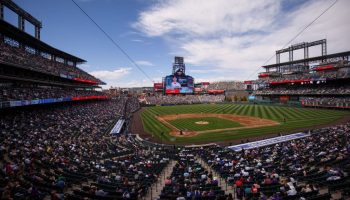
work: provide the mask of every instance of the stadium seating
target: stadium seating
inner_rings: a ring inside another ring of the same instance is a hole
[[[194,95],[178,96],[158,95],[156,96],[146,96],[145,99],[145,103],[148,104],[154,105],[171,104],[175,105],[182,104],[190,104],[209,103],[219,103],[224,101],[225,97],[224,95]]]
[[[202,167],[200,163],[196,162],[193,155],[190,150],[188,151],[184,150],[178,153],[179,157],[177,158],[178,162],[174,167],[170,177],[167,177],[165,185],[161,192],[160,199],[177,199],[181,197],[185,199],[225,199],[225,194],[223,190],[218,186],[218,182],[217,177],[213,177],[212,173],[207,171]]]
[[[132,138],[120,137],[115,138],[106,137],[111,123],[124,113],[131,113],[139,107],[132,102],[125,106],[129,100],[125,97],[121,99],[92,102],[83,102],[44,108],[39,111],[31,110],[20,110],[12,111],[1,118],[0,128],[1,132],[1,184],[7,186],[0,191],[3,195],[8,191],[16,190],[19,196],[31,195],[33,198],[40,199],[55,191],[58,195],[62,195],[65,188],[75,184],[79,184],[91,179],[102,185],[94,185],[101,189],[103,185],[118,186],[118,192],[127,192],[135,196],[143,194],[155,178],[160,172],[167,161],[165,152],[160,152],[162,156],[157,157],[149,151],[133,151],[134,148],[141,148],[133,145]],[[102,191],[96,190],[96,195],[101,195]],[[136,154],[138,156],[130,159],[132,154]],[[82,195],[79,191],[76,195]],[[110,192],[110,195],[118,195]],[[113,191],[117,191],[116,186]],[[123,109],[131,109],[126,111]]]
[[[17,65],[27,69],[44,73],[48,73],[57,76],[65,75],[66,76],[71,76],[71,77],[87,79],[88,80],[99,81],[99,80],[79,68],[55,61],[50,60],[40,55],[33,54],[26,50],[18,47],[9,42],[6,43],[6,41],[0,40],[0,49],[1,47],[0,56],[0,61]]]
[[[314,85],[307,84],[307,85],[298,86],[294,87],[292,86],[284,87],[286,86],[275,87],[267,89],[263,89],[259,90],[253,92],[253,95],[301,95],[305,96],[310,95],[319,95],[317,96],[326,95],[350,95],[350,86],[336,86],[318,85],[314,86]]]
[[[0,87],[0,102],[18,100],[33,100],[37,99],[60,98],[70,97],[93,96],[105,96],[107,95],[103,92],[91,90],[79,90],[69,89],[55,88],[23,87]]]
[[[137,98],[120,98],[116,100],[71,103],[66,105],[59,105],[38,110],[18,110],[6,114],[0,123],[2,141],[0,154],[2,158],[0,180],[2,187],[1,192],[3,196],[16,194],[18,198],[28,196],[34,198],[41,199],[49,195],[59,198],[64,196],[68,199],[82,199],[86,197],[98,199],[136,199],[145,196],[147,192],[154,182],[158,180],[160,174],[170,160],[177,161],[160,196],[161,199],[175,199],[180,198],[189,199],[197,195],[198,199],[224,199],[229,198],[216,182],[219,177],[215,177],[200,164],[196,158],[197,154],[231,186],[235,188],[235,196],[250,199],[269,197],[288,199],[296,199],[303,197],[310,199],[328,199],[330,194],[319,193],[320,187],[328,187],[330,192],[341,191],[348,187],[350,163],[349,157],[350,149],[345,139],[350,136],[350,124],[335,126],[311,131],[312,136],[295,141],[239,152],[235,152],[220,146],[213,146],[197,148],[180,148],[173,151],[151,147],[142,142],[137,141],[132,135],[108,136],[108,127],[121,116],[125,114],[129,115],[139,109]],[[70,193],[66,191],[74,186]]]
[[[294,67],[288,68],[290,70],[284,73],[280,72],[268,72],[260,74],[259,79],[253,82],[258,85],[258,89],[253,91],[251,95],[254,97],[251,99],[257,103],[276,103],[302,106],[307,107],[319,107],[330,108],[349,109],[350,105],[348,100],[350,95],[350,87],[348,83],[350,76],[350,66],[348,60],[340,60],[336,62],[322,63],[318,66],[312,67],[308,66],[304,66],[302,71],[293,71],[300,68]]]
[[[272,76],[260,77],[259,80],[261,83],[266,82],[279,82],[283,81],[304,80],[310,80],[339,79],[350,78],[350,72],[349,63],[344,64],[344,61],[340,61],[337,63],[332,65],[335,66],[332,70],[316,71],[311,70],[302,72],[288,73],[282,74],[284,73],[275,74]]]
[[[208,90],[215,90],[219,89],[227,91],[234,90],[244,90],[245,88],[243,82],[235,81],[217,81],[215,82],[211,82],[209,86],[208,85]]]
[[[350,164],[349,155],[350,151],[349,146],[346,142],[346,138],[349,137],[350,124],[346,124],[312,131],[312,136],[298,140],[250,150],[244,150],[241,152],[235,152],[218,146],[209,148],[201,148],[199,151],[201,157],[231,185],[236,188],[236,196],[240,198],[256,198],[264,196],[277,198],[290,199],[298,199],[302,197],[309,199],[330,199],[329,194],[319,195],[319,187],[327,187],[331,190],[343,189],[350,180],[347,174]]]
[[[306,107],[311,107],[336,108],[342,108],[349,109],[350,107],[350,99],[345,97],[303,97],[302,99],[301,97],[302,105]]]

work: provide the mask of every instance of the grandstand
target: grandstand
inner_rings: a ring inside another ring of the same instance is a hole
[[[71,101],[86,99],[104,99],[108,96],[98,91],[99,85],[104,83],[81,69],[77,65],[87,61],[55,48],[45,43],[40,40],[40,30],[42,26],[40,22],[12,1],[1,1],[1,8],[6,7],[12,10],[17,14],[20,21],[17,27],[4,20],[3,12],[0,22],[0,45],[1,49],[0,56],[0,96],[0,107],[4,108],[16,106],[21,106]],[[24,21],[32,22],[35,27],[35,37],[29,34],[24,31]]]
[[[128,199],[135,200],[212,200],[255,199],[291,200],[308,199],[313,200],[350,199],[350,133],[349,112],[341,110],[320,109],[324,107],[350,109],[349,62],[349,52],[326,55],[326,44],[325,40],[295,45],[277,52],[277,64],[264,66],[266,72],[260,73],[258,80],[246,82],[250,90],[252,104],[226,102],[227,95],[245,95],[243,82],[237,81],[202,82],[196,85],[204,90],[195,93],[196,84],[189,84],[185,94],[158,94],[149,87],[129,88],[113,88],[109,91],[102,91],[100,86],[106,83],[77,67],[86,61],[40,41],[41,22],[10,0],[0,0],[0,199],[79,200],[91,199],[114,200]],[[18,28],[4,20],[4,6],[18,14]],[[308,47],[322,44],[322,56],[308,59]],[[302,60],[293,61],[293,49],[304,48],[306,57]],[[24,32],[25,21],[32,23],[35,31],[34,37]],[[279,54],[290,51],[290,62],[280,63]],[[312,108],[288,107],[279,104],[290,104]],[[174,71],[184,73],[186,69],[174,66]],[[176,64],[183,63],[183,57],[176,57]],[[280,105],[257,105],[256,103],[276,103]],[[194,77],[186,76],[188,81],[192,81]],[[311,62],[320,62],[316,64],[311,66]]]
[[[257,88],[257,90],[253,91],[250,97],[252,101],[260,103],[279,103],[299,105],[306,107],[317,107],[334,108],[349,109],[350,85],[349,86],[350,74],[350,65],[349,60],[350,52],[344,52],[326,55],[327,50],[326,45],[326,40],[320,40],[318,41],[293,45],[288,48],[276,51],[277,63],[275,64],[263,66],[266,72],[260,72],[258,80],[246,82],[249,88]],[[322,55],[317,57],[308,58],[308,47],[322,44]],[[293,51],[304,47],[304,59],[298,60],[293,60]],[[279,58],[280,54],[288,51],[290,60],[288,62],[280,63]]]
[[[211,82],[208,87],[208,89],[221,90],[225,90],[225,92],[241,90],[244,90],[245,86],[244,86],[243,82],[239,81],[218,81],[216,82]]]
[[[225,96],[223,95],[197,95],[177,96],[172,96],[161,95],[157,96],[145,96],[143,101],[145,104],[156,105],[177,105],[190,104],[211,103],[221,103],[225,100]]]

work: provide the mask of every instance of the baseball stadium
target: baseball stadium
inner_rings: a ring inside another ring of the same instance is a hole
[[[248,2],[243,0],[200,1],[196,0],[132,1],[84,0],[46,1],[0,0],[0,199],[9,200],[87,200],[139,200],[341,200],[350,199],[350,50],[348,10],[350,2],[345,0],[275,1]],[[89,61],[72,54],[67,51],[87,57]],[[48,25],[43,30],[43,20]]]

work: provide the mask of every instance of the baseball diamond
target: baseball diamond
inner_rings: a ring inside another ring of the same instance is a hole
[[[139,114],[141,116],[143,131],[157,139],[161,139],[166,142],[180,144],[203,143],[219,141],[231,141],[264,136],[273,134],[277,134],[288,131],[292,132],[295,130],[307,130],[312,127],[328,124],[339,120],[348,114],[348,112],[330,110],[276,106],[258,105],[229,104],[204,104],[200,105],[190,105],[168,106],[144,108]],[[204,126],[197,127],[192,124],[198,121],[208,121],[207,117],[216,119],[216,123],[210,123]],[[238,123],[238,127],[226,122],[222,120],[229,120],[233,123]],[[189,120],[193,122],[191,125],[188,124]]]

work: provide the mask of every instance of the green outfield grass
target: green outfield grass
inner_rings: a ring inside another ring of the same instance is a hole
[[[224,141],[258,136],[275,133],[282,133],[302,128],[305,128],[332,123],[340,119],[345,116],[349,116],[350,112],[321,109],[297,108],[277,106],[255,105],[225,104],[210,105],[208,104],[204,104],[200,105],[163,106],[145,108],[141,115],[143,124],[145,131],[160,139],[173,143],[182,144],[189,144],[199,142],[207,142]],[[256,128],[243,129],[231,131],[211,133],[203,133],[193,137],[182,138],[180,137],[174,137],[169,135],[170,129],[156,119],[154,116],[174,114],[184,114],[187,113],[206,113],[229,114],[251,116],[273,120],[279,122],[281,125]],[[160,134],[163,132],[167,134]]]
[[[229,128],[240,127],[241,125],[237,122],[236,122],[229,120],[219,118],[209,117],[199,117],[199,118],[179,119],[169,121],[169,123],[173,125],[181,130],[198,131],[211,130]],[[199,121],[205,121],[209,123],[207,124],[197,124],[195,123]]]

